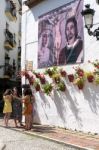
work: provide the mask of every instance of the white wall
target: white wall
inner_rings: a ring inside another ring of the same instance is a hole
[[[86,82],[84,89],[85,90],[80,90],[66,79],[66,81],[67,89],[65,93],[59,92],[54,91],[51,96],[47,96],[40,92],[35,94],[36,100],[35,104],[34,119],[35,122],[43,124],[53,125],[62,127],[75,130],[80,130],[86,132],[99,132],[99,86]],[[21,64],[23,70],[25,67],[25,61],[28,60],[33,60],[33,68],[37,70],[37,62],[38,40],[38,16],[39,16],[53,9],[63,5],[69,2],[70,2],[70,0],[66,1],[67,0],[61,0],[60,2],[57,0],[47,0],[34,7],[30,10],[24,6],[23,5],[22,26],[22,60]],[[83,66],[86,66],[88,60],[94,60],[99,58],[99,41],[96,41],[96,38],[88,35],[86,29],[84,29],[84,41],[85,45],[84,58],[84,62]],[[84,4],[90,3],[92,8],[96,10],[95,18],[94,22],[96,21],[97,23],[97,17],[99,20],[99,6],[92,0],[84,0]],[[69,73],[70,73],[72,69],[73,71],[72,66],[68,65],[64,67],[68,72]],[[95,28],[97,27],[96,25]],[[43,70],[38,70],[41,71]]]

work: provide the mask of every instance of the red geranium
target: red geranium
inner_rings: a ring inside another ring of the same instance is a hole
[[[66,77],[67,74],[66,71],[61,69],[60,72],[60,73],[62,77]]]
[[[68,77],[69,81],[72,82],[74,81],[74,75],[73,74],[69,74]]]

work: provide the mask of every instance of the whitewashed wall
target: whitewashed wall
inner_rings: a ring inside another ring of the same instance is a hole
[[[36,99],[35,104],[34,118],[34,122],[38,123],[43,124],[53,125],[62,127],[75,130],[80,130],[86,132],[95,132],[99,133],[99,86],[86,82],[84,89],[80,91],[80,90],[66,79],[67,89],[66,93],[58,92],[54,91],[51,96],[47,96],[42,93],[36,93],[35,95]],[[23,69],[25,68],[25,64],[26,60],[31,61],[32,59],[33,63],[33,68],[37,70],[37,63],[38,41],[38,16],[39,16],[53,9],[63,5],[71,1],[69,0],[60,0],[62,1],[56,0],[47,0],[34,7],[30,10],[25,6],[23,6],[22,25],[22,60],[21,64]],[[96,38],[88,35],[86,29],[84,29],[84,40],[85,45],[84,58],[84,64],[81,65],[90,69],[87,64],[88,59],[89,60],[94,60],[99,58],[99,41],[96,41]],[[94,18],[94,22],[99,22],[99,5],[96,4],[95,0],[84,0],[84,4],[90,3],[91,7],[95,9],[96,13]],[[68,65],[64,67],[67,71],[69,73],[73,70],[72,66]],[[25,82],[24,78],[23,80],[23,84]],[[97,27],[96,25],[95,28]],[[43,70],[38,70],[41,71]]]

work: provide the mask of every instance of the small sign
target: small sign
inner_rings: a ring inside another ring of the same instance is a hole
[[[31,71],[33,70],[33,61],[26,61],[26,70]]]

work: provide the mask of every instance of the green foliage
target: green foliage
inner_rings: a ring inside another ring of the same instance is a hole
[[[46,84],[42,86],[42,87],[44,91],[44,93],[46,93],[48,95],[51,93],[52,89],[53,88],[51,83],[46,83]]]
[[[57,87],[59,88],[56,89],[64,92],[66,89],[65,83],[62,81],[61,82],[60,81],[58,85],[57,83]]]

